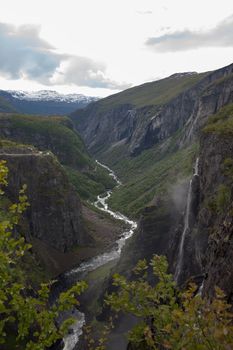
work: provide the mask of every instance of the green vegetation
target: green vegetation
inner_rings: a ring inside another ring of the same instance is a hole
[[[86,152],[84,144],[79,136],[72,128],[70,120],[64,117],[40,117],[32,116],[12,115],[9,119],[10,123],[11,123],[9,127],[13,130],[17,140],[22,141],[23,138],[24,143],[29,143],[43,150],[48,149],[54,153],[63,164],[76,166],[76,167],[81,169],[90,165],[91,161],[90,157]],[[18,132],[19,138],[17,135]]]
[[[74,186],[82,199],[87,200],[94,201],[99,194],[106,192],[106,190],[111,189],[115,186],[115,182],[113,178],[109,176],[107,170],[96,164],[96,166],[92,170],[81,172],[69,167],[65,167],[66,172],[70,181]]]
[[[198,74],[179,76],[173,76],[160,80],[143,84],[139,86],[134,87],[103,99],[98,102],[98,107],[101,112],[111,109],[117,106],[125,104],[130,104],[138,108],[151,105],[160,105],[164,104],[173,98],[177,96],[182,92],[190,88],[203,78],[208,73],[201,73],[203,74]]]
[[[211,301],[198,295],[198,288],[192,283],[186,291],[179,291],[171,275],[167,273],[168,268],[168,264],[165,257],[155,255],[152,260],[149,267],[144,259],[139,261],[134,271],[135,275],[135,279],[128,281],[125,277],[115,274],[113,283],[117,291],[109,295],[106,299],[106,303],[116,312],[122,312],[134,315],[139,319],[139,323],[129,332],[129,340],[133,348],[139,350],[165,349],[180,350],[225,350],[233,348],[233,315],[230,311],[231,306],[227,304],[224,294],[219,288],[215,288],[216,293],[215,297]],[[156,283],[149,284],[147,280],[149,268],[153,268],[153,273],[155,277]]]
[[[224,161],[224,165],[223,163],[224,169],[224,174],[231,180],[229,181],[233,181],[233,159],[231,158],[226,158]]]
[[[7,128],[10,139],[0,139],[0,148],[3,148],[5,152],[14,153],[14,150],[21,150],[26,153],[28,146],[30,152],[38,150],[49,151],[53,152],[60,162],[63,164],[70,181],[75,187],[78,193],[83,200],[94,200],[98,194],[102,193],[115,186],[115,181],[108,175],[108,171],[97,165],[87,152],[82,140],[74,130],[71,122],[68,118],[62,117],[44,117],[20,115],[0,115],[0,125]]]
[[[113,209],[120,210],[126,213],[130,216],[137,216],[140,211],[147,205],[151,203],[156,196],[160,196],[167,195],[172,189],[172,187],[178,180],[187,178],[191,173],[194,160],[197,149],[197,145],[192,145],[192,146],[182,150],[167,152],[167,154],[162,153],[159,147],[157,146],[149,150],[144,151],[140,156],[134,158],[124,159],[117,164],[117,171],[125,183],[114,192],[110,200],[110,204]],[[125,171],[127,168],[127,174]]]
[[[16,112],[16,109],[12,106],[8,100],[1,96],[0,97],[0,113],[5,112],[7,113],[12,112]]]
[[[25,194],[26,188],[25,185],[19,194],[19,201],[15,204],[11,204],[5,214],[1,212],[0,229],[0,283],[1,287],[0,292],[0,339],[1,349],[42,350],[50,346],[55,342],[63,337],[74,320],[70,319],[65,320],[59,327],[56,321],[59,313],[66,310],[70,310],[73,306],[78,305],[77,296],[86,289],[86,282],[79,282],[67,291],[60,294],[55,305],[50,306],[48,301],[51,283],[46,284],[44,283],[36,290],[31,286],[26,273],[22,268],[22,260],[25,255],[25,251],[29,253],[31,246],[25,243],[24,239],[17,235],[17,237],[13,236],[23,213],[29,205]],[[4,193],[3,187],[7,185],[7,180],[8,170],[5,165],[5,161],[0,161],[0,196],[3,197]]]
[[[222,168],[222,172],[226,177],[224,183],[220,184],[217,188],[215,195],[207,201],[207,205],[209,209],[213,212],[217,214],[224,214],[231,203],[231,196],[233,181],[233,159],[231,158],[226,158],[223,163],[221,167]]]
[[[213,133],[218,135],[227,136],[232,136],[233,134],[233,104],[229,104],[221,109],[219,112],[212,116],[208,119],[208,123],[204,129],[203,130],[204,132],[209,133]]]
[[[231,188],[229,185],[221,184],[217,189],[217,191],[214,197],[210,199],[209,200],[207,204],[208,208],[213,212],[217,214],[224,214],[231,203]]]

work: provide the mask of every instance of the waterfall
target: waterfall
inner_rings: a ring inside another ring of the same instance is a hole
[[[197,158],[196,161],[194,168],[194,172],[191,180],[190,180],[188,192],[184,222],[184,226],[183,231],[181,237],[179,248],[178,257],[177,263],[174,276],[175,281],[178,282],[179,280],[180,275],[182,271],[184,262],[183,260],[184,256],[184,245],[187,234],[190,230],[190,217],[192,198],[192,186],[194,177],[199,176],[199,158]]]

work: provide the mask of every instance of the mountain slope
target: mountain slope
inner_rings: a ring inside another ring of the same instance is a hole
[[[226,84],[226,89],[228,89],[232,81],[221,81],[225,77],[229,77],[233,72],[233,65],[231,65],[210,73],[195,75],[174,75],[168,78],[154,83],[156,88],[151,90],[152,95],[154,91],[154,105],[151,99],[150,104],[142,107],[137,108],[134,104],[134,99],[127,99],[129,92],[137,99],[137,94],[140,89],[142,94],[147,94],[147,84],[126,91],[112,96],[90,105],[84,110],[77,111],[71,115],[71,117],[91,152],[101,157],[110,155],[117,151],[118,148],[124,148],[127,154],[136,155],[157,143],[171,136],[185,125],[199,107],[197,106],[202,95],[204,104],[207,97],[208,89],[223,91],[217,88],[217,84]],[[219,107],[228,101],[222,101],[220,96]],[[215,112],[215,106],[211,105],[212,111],[210,112]],[[231,95],[227,97],[231,100]]]
[[[23,184],[27,184],[27,190],[30,206],[26,213],[20,231],[33,246],[33,250],[48,273],[54,276],[74,266],[84,259],[97,255],[101,251],[112,246],[122,229],[114,221],[98,212],[93,211],[89,201],[94,201],[98,195],[113,187],[116,183],[108,174],[107,170],[99,166],[89,155],[80,137],[74,129],[70,120],[64,117],[39,117],[2,113],[0,117],[0,159],[6,160],[9,171],[9,178],[7,192],[8,201],[15,203],[18,193]],[[0,203],[0,210],[4,203]]]
[[[1,96],[0,97],[0,113],[4,112],[8,113],[9,112],[16,112],[16,110],[11,104],[8,100]]]
[[[3,140],[10,140],[22,144],[27,144],[35,146],[39,151],[51,151],[58,159],[65,168],[70,179],[77,189],[81,197],[85,199],[94,199],[97,194],[105,191],[106,187],[110,188],[114,186],[114,181],[107,175],[107,171],[97,165],[87,151],[83,142],[78,133],[75,131],[71,121],[65,117],[44,117],[30,116],[15,114],[0,114],[0,138]]]
[[[185,165],[190,157],[190,151],[186,152],[186,160],[182,157],[182,162],[174,155],[178,150],[195,144],[198,138],[199,131],[207,120],[208,116],[216,112],[223,106],[233,101],[232,87],[233,83],[233,64],[216,71],[199,75],[178,75],[179,83],[177,94],[164,104],[148,106],[137,108],[127,104],[120,104],[111,109],[100,109],[110,99],[117,99],[124,96],[124,92],[94,103],[82,111],[70,115],[91,153],[114,169],[125,184],[112,195],[111,202],[115,209],[124,208],[128,214],[134,215],[143,208],[146,204],[151,202],[156,194],[163,193],[168,184],[166,175],[159,186],[157,181],[158,175],[162,176],[163,166],[166,170],[173,158],[179,168],[180,163],[180,175],[185,178]],[[161,99],[165,90],[164,84],[172,85],[177,78],[177,74],[156,83],[158,87],[161,83]],[[180,86],[185,86],[184,90],[180,93]],[[189,87],[186,86],[188,79],[191,79]],[[125,92],[127,97],[129,91],[133,92],[134,88]],[[144,89],[144,85],[135,89]],[[175,176],[179,178],[179,171]]]
[[[223,163],[232,159],[231,103],[233,103],[233,64],[218,70],[205,74],[196,83],[173,96],[163,104],[136,108],[130,104],[117,105],[111,109],[100,110],[106,99],[93,104],[82,111],[78,111],[71,116],[84,139],[91,152],[114,169],[123,181],[123,185],[114,191],[110,201],[112,207],[116,210],[122,210],[129,215],[141,218],[138,232],[126,246],[119,264],[119,272],[124,273],[132,268],[137,259],[150,258],[153,253],[165,254],[169,255],[170,267],[174,273],[178,261],[181,239],[184,229],[184,212],[189,208],[188,218],[190,226],[182,248],[184,264],[179,282],[183,282],[192,275],[208,272],[211,276],[206,283],[206,293],[212,294],[210,287],[212,279],[218,280],[220,270],[214,263],[214,258],[219,259],[224,243],[228,246],[226,256],[231,257],[231,243],[216,242],[216,231],[223,231],[224,217],[229,221],[230,205],[232,194],[232,184],[228,189],[229,181],[223,175]],[[197,175],[190,190],[190,179],[197,156],[200,158],[198,178]],[[221,286],[230,297],[232,290],[229,286],[231,278],[230,272]],[[227,202],[224,213],[220,216],[218,209],[226,199]],[[210,121],[206,131],[199,144],[203,127]],[[229,233],[229,242],[231,242],[231,231],[225,226],[224,236]],[[211,214],[208,205],[218,211]],[[213,196],[214,202],[208,204]],[[211,231],[213,236],[208,240]],[[215,133],[219,136],[209,136]],[[206,249],[209,253],[207,259]],[[166,233],[166,239],[162,236]],[[174,79],[174,76],[167,79]]]

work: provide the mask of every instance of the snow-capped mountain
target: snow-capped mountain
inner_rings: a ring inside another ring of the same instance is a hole
[[[98,100],[98,97],[92,97],[74,93],[70,94],[61,94],[55,91],[49,90],[32,91],[12,90],[0,90],[0,96],[8,103],[17,111],[21,113],[31,114],[50,115],[66,115],[71,113],[80,108],[85,108],[89,104]]]
[[[18,90],[7,90],[7,92],[11,94],[13,97],[21,100],[40,101],[48,101],[65,102],[69,103],[82,102],[89,103],[95,101],[96,101],[100,98],[94,97],[86,96],[82,94],[61,94],[56,91],[50,90],[28,91]]]

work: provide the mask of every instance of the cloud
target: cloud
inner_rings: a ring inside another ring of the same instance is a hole
[[[104,64],[96,62],[89,58],[76,56],[67,56],[63,61],[60,67],[56,72],[56,73],[50,83],[54,83],[62,85],[71,84],[81,86],[86,86],[94,88],[123,89],[129,87],[129,85],[123,83],[121,84],[110,79],[106,75],[106,68]]]
[[[10,24],[0,23],[0,45],[1,49],[0,62],[0,75],[8,79],[23,79],[36,81],[44,85],[73,84],[79,86],[83,86],[99,88],[118,89],[122,89],[129,86],[125,84],[120,84],[110,79],[106,76],[106,66],[102,63],[96,62],[90,58],[57,53],[54,47],[44,40],[40,38],[40,27],[32,25],[28,25],[16,27]]]
[[[149,10],[143,10],[145,11],[139,10],[136,12],[140,15],[149,15],[153,14],[153,11]]]
[[[233,14],[231,16],[222,21],[214,28],[209,30],[203,31],[192,31],[188,30],[178,31],[171,33],[164,34],[160,36],[147,39],[146,44],[148,46],[159,52],[185,51],[198,48],[217,47],[233,47]]]

